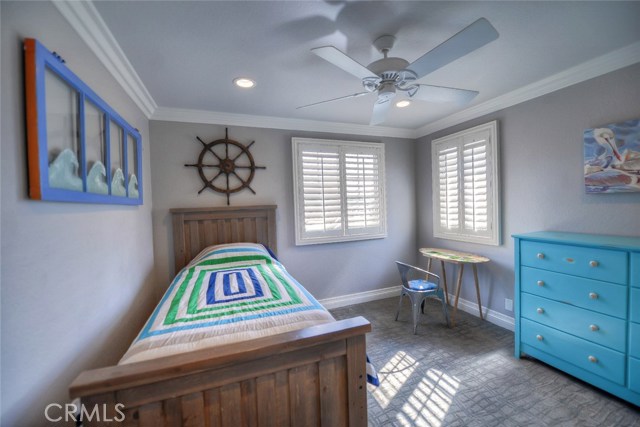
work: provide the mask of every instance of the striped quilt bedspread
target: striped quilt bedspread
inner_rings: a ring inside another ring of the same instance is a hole
[[[277,334],[335,320],[330,313],[310,295],[262,245],[246,243],[211,246],[201,252],[192,262],[179,272],[134,342],[121,360],[120,364],[130,363]]]

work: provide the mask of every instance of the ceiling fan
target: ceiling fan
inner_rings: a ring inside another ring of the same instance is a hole
[[[413,99],[440,102],[456,102],[462,104],[468,102],[477,95],[477,91],[421,84],[417,81],[428,74],[498,38],[498,31],[484,18],[480,18],[444,42],[411,63],[401,58],[387,56],[394,44],[396,38],[391,35],[384,35],[375,40],[373,44],[385,57],[365,67],[332,45],[310,49],[315,54],[347,72],[361,79],[365,91],[302,106],[297,109],[310,107],[330,102],[363,96],[372,93],[377,95],[372,114],[370,124],[375,125],[382,123],[386,120],[392,100],[398,92],[404,92],[409,99]]]

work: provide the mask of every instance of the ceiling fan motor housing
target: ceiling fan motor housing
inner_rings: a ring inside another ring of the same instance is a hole
[[[362,80],[363,87],[368,91],[372,92],[379,91],[379,99],[390,99],[395,95],[396,89],[415,93],[418,87],[414,83],[416,79],[415,73],[405,68],[409,65],[408,61],[401,58],[392,57],[378,60],[370,64],[367,68],[378,76],[378,78],[368,77]]]
[[[389,72],[404,70],[409,64],[409,62],[401,58],[393,57],[385,58],[372,62],[367,68],[375,74],[380,75]]]

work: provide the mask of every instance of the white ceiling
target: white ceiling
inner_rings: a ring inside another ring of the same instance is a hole
[[[191,110],[249,116],[307,120],[367,126],[375,96],[371,95],[298,110],[298,106],[363,91],[360,80],[309,52],[314,47],[333,45],[364,65],[382,57],[372,46],[372,41],[382,34],[393,34],[397,40],[391,54],[412,62],[480,17],[488,19],[501,35],[497,40],[424,77],[420,83],[476,90],[480,93],[471,103],[461,106],[444,103],[415,102],[406,109],[394,108],[383,126],[410,130],[429,129],[429,125],[491,103],[530,85],[560,75],[570,79],[582,65],[615,51],[640,44],[640,2],[541,2],[529,1],[507,2],[435,2],[403,1],[381,2],[301,1],[95,1],[94,5],[155,103],[165,112]],[[232,79],[246,75],[258,83],[254,89],[242,90],[232,85]]]

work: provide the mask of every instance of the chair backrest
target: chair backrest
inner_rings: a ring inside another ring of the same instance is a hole
[[[440,279],[438,275],[411,265],[398,261],[396,261],[397,267],[401,276],[402,284],[405,288],[411,289],[408,283],[409,279],[409,275],[412,271],[416,273],[421,273],[434,278],[434,282],[439,286],[439,281]]]

